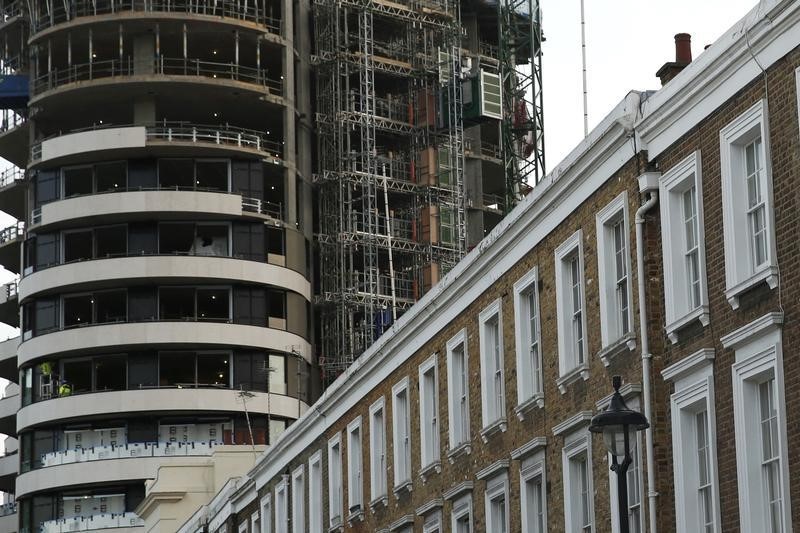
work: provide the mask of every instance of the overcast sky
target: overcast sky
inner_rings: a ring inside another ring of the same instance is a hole
[[[674,35],[678,33],[692,34],[692,49],[694,58],[743,17],[757,4],[757,0],[585,0],[589,130],[596,126],[630,90],[659,89],[660,83],[654,74],[664,63],[675,59]],[[544,121],[547,171],[552,169],[583,139],[583,116],[580,17],[580,0],[542,0],[542,23],[546,41],[543,46]]]

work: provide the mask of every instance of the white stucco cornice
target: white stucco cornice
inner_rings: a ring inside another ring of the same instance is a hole
[[[800,3],[793,0],[763,0],[667,84],[649,97],[643,106],[643,117],[635,127],[643,145],[647,145],[648,155],[651,159],[657,156],[758,76],[762,74],[759,64],[766,69],[800,44]]]

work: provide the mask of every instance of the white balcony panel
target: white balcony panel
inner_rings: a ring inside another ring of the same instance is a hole
[[[38,162],[44,162],[49,160],[80,153],[131,148],[144,148],[146,141],[146,128],[142,126],[135,127],[111,128],[67,134],[43,141],[41,145],[41,158]]]
[[[213,215],[218,218],[237,217],[243,214],[241,195],[222,192],[153,190],[155,191],[141,191],[119,192],[82,196],[52,202],[41,206],[40,218],[36,223],[37,228],[67,221],[88,219],[94,217],[115,217],[121,220],[127,218],[132,214],[147,214],[149,218],[169,219],[196,218],[207,218]]]
[[[150,389],[90,393],[42,401],[26,406],[17,413],[17,423],[21,429],[46,423],[55,423],[67,419],[76,419],[111,414],[116,415],[167,412],[182,412],[202,414],[219,413],[245,413],[245,407],[237,391],[229,389],[195,389],[160,388]],[[307,404],[294,398],[284,395],[256,392],[247,401],[247,412],[253,415],[262,416],[268,412],[268,407],[273,416],[294,419],[306,411]]]
[[[39,292],[49,291],[56,288],[83,284],[108,282],[117,285],[126,280],[142,279],[161,280],[181,283],[199,281],[210,283],[222,281],[272,285],[299,293],[307,299],[311,299],[311,283],[301,274],[291,269],[265,263],[222,257],[196,256],[140,256],[93,260],[63,265],[42,270],[27,276],[19,282],[19,299],[23,300]]]
[[[191,345],[196,349],[205,349],[202,345],[232,347],[243,347],[282,351],[297,350],[302,357],[311,363],[311,347],[309,342],[300,336],[289,332],[265,327],[211,322],[148,322],[111,324],[81,327],[36,336],[22,343],[18,351],[18,360],[20,367],[35,359],[48,357],[61,353],[89,350],[117,350],[156,345],[162,350]]]

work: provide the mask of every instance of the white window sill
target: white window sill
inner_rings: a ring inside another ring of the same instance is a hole
[[[402,482],[393,488],[393,492],[396,497],[399,497],[401,492],[405,490],[410,493],[413,488],[413,483],[411,479],[407,479]]]
[[[605,366],[608,367],[614,358],[626,352],[633,352],[636,348],[636,337],[633,332],[629,332],[603,348],[599,351],[597,355]]]
[[[507,419],[504,417],[495,421],[491,424],[481,430],[481,437],[484,443],[488,443],[489,437],[496,433],[505,432],[507,429]]]
[[[452,465],[458,457],[463,456],[470,455],[472,450],[471,442],[465,441],[454,448],[448,451],[448,460]]]
[[[363,522],[364,518],[364,511],[360,504],[357,506],[357,510],[352,510],[348,516],[347,520],[350,527],[352,527],[353,523],[357,521]]]
[[[702,305],[667,325],[665,329],[668,337],[672,344],[677,344],[679,340],[679,332],[696,321],[699,321],[704,328],[710,324],[710,314],[708,305]]]
[[[582,364],[559,377],[556,382],[559,390],[562,395],[566,393],[566,386],[581,379],[585,381],[589,379],[589,369],[587,364]]]
[[[420,477],[424,485],[427,482],[428,478],[435,473],[441,473],[441,462],[437,460],[429,464],[421,469],[420,473]]]
[[[744,293],[762,282],[766,282],[770,289],[776,289],[778,282],[778,267],[773,265],[768,264],[748,278],[738,283],[732,287],[726,289],[725,294],[726,298],[734,310],[739,309],[739,298]]]
[[[384,494],[377,497],[370,502],[369,505],[372,512],[375,513],[378,506],[383,505],[383,507],[388,507],[388,495]]]
[[[544,393],[538,392],[515,407],[514,411],[517,417],[521,421],[525,420],[525,414],[535,409],[544,409]]]
[[[337,516],[331,520],[331,524],[328,530],[329,533],[340,532],[342,532],[344,528],[341,522],[341,518]]]

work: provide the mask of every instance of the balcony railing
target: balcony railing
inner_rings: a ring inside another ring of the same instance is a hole
[[[19,16],[23,14],[22,7],[23,3],[22,0],[16,0],[4,4],[0,13],[0,24]]]
[[[283,220],[283,213],[282,204],[263,200],[255,198],[250,198],[242,197],[242,211],[251,212],[266,215],[277,220]]]
[[[135,61],[131,58],[104,60],[72,65],[66,68],[52,70],[34,79],[31,88],[34,95],[72,83],[137,75],[193,76],[214,79],[225,79],[258,85],[268,89],[271,94],[282,95],[283,81],[269,78],[266,69],[250,67],[228,63],[213,62],[196,59],[168,58],[162,56],[153,60],[153,71],[140,71],[140,65],[134,66]]]
[[[0,173],[0,188],[1,188],[20,182],[24,180],[24,172],[20,167],[13,166],[9,168]]]
[[[16,502],[10,502],[12,503],[7,503],[0,505],[0,517],[15,514],[17,511],[17,506]]]
[[[129,0],[74,0],[70,2],[52,2],[50,11],[39,13],[32,17],[32,33],[38,32],[55,25],[81,17],[133,12],[160,13],[183,13],[191,15],[202,15],[227,18],[258,24],[266,28],[269,32],[277,35],[281,34],[281,20],[271,16],[260,7],[258,2],[249,2],[242,0],[147,0],[143,1]]]
[[[15,240],[20,239],[24,236],[25,224],[23,221],[19,221],[16,223],[8,227],[4,228],[0,231],[0,245],[2,245]]]
[[[13,110],[5,109],[2,112],[2,121],[0,124],[0,133],[4,133],[24,124],[27,120],[27,118]]]
[[[392,281],[389,275],[381,273],[376,273],[371,276],[364,272],[352,272],[351,276],[353,287],[357,293],[372,294],[377,294],[386,297],[392,297]],[[411,276],[399,272],[395,272],[394,281],[394,296],[399,299],[410,300],[414,299],[413,281]]]
[[[146,138],[150,140],[172,142],[186,142],[212,144],[253,149],[266,153],[270,156],[278,159],[282,158],[283,147],[281,143],[267,138],[261,131],[226,125],[198,125],[186,122],[176,122],[162,121],[155,125],[144,126],[146,131]],[[137,127],[133,124],[99,124],[88,127],[67,131],[48,137],[50,139],[65,135],[114,128]],[[42,143],[45,139],[33,144],[31,148],[31,160],[35,162],[41,160],[42,154]]]
[[[496,159],[501,159],[501,149],[499,145],[479,140],[469,139],[465,139],[464,143],[465,151],[475,154]]]
[[[88,517],[76,517],[53,520],[43,522],[40,527],[40,533],[63,533],[83,531],[89,531],[128,527],[144,526],[144,522],[139,516],[132,512],[126,512],[119,514],[109,513],[93,515]]]
[[[216,448],[223,444],[219,442],[157,442],[155,443],[135,443],[120,445],[95,446],[89,448],[75,449],[51,452],[41,456],[41,466],[45,468],[60,465],[114,459],[119,459],[151,457],[192,456],[210,456]]]

